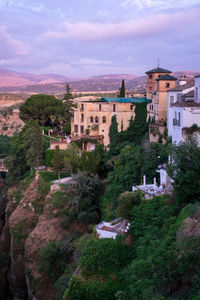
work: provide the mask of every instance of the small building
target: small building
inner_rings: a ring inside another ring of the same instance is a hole
[[[146,177],[144,174],[143,179],[143,184],[141,185],[136,186],[132,186],[132,191],[140,190],[141,191],[145,194],[145,198],[148,199],[150,199],[156,196],[158,196],[164,194],[171,194],[172,192],[172,181],[168,174],[167,173],[166,168],[166,164],[164,164],[158,166],[158,170],[155,172],[158,172],[160,175],[160,184],[158,187],[156,180],[156,178],[154,178],[154,182],[151,184],[146,184]]]
[[[168,108],[167,119],[168,135],[172,137],[172,142],[178,144],[186,140],[189,135],[195,135],[197,139],[198,144],[200,147],[200,75],[199,75],[189,81],[184,85],[180,85],[176,88],[168,91]]]
[[[119,218],[109,222],[107,222],[103,221],[95,226],[99,238],[109,238],[116,239],[117,235],[121,234],[125,234],[128,230],[130,226],[130,224],[128,220],[125,220],[121,218]]]
[[[172,72],[166,69],[160,68],[158,65],[158,67],[146,72],[147,76],[147,98],[153,100],[151,101],[153,102],[148,105],[148,110],[150,117],[155,119],[156,123],[157,123],[166,121],[167,117],[167,91],[170,89],[175,87],[177,83],[177,78],[174,77],[170,75]]]
[[[140,103],[151,103],[151,101],[145,97],[139,98],[116,98],[102,98],[98,100],[79,101],[77,109],[74,109],[74,115],[71,122],[71,131],[72,137],[82,137],[86,135],[93,137],[98,136],[102,136],[104,145],[106,146],[110,143],[109,138],[109,129],[111,124],[112,116],[116,115],[118,124],[118,130],[121,131],[121,129],[125,130],[128,128],[130,119],[135,117],[135,104]]]

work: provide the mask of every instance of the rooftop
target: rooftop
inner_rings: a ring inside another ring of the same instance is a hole
[[[173,76],[166,74],[164,75],[163,75],[156,79],[157,81],[164,80],[177,80],[177,78]]]
[[[109,102],[126,103],[134,103],[132,104],[141,103],[150,103],[153,101],[150,99],[145,98],[147,97],[135,97],[125,98],[109,97],[105,97],[98,100],[101,102]]]
[[[184,94],[183,93],[182,99],[189,98],[194,98],[194,90],[190,91],[188,93]]]
[[[194,87],[195,82],[194,78],[192,78],[188,80],[187,79],[187,83],[183,85],[179,85],[167,91],[182,91],[192,87]]]
[[[184,101],[180,102],[177,102],[173,104],[173,106],[182,107],[195,107],[200,108],[200,103],[199,103],[192,101]]]
[[[166,69],[165,69],[158,67],[156,68],[155,68],[151,70],[146,72],[146,74],[157,73],[172,73],[172,72]]]

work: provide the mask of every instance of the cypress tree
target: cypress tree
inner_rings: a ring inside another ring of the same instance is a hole
[[[125,95],[125,83],[123,78],[121,85],[119,97],[121,98],[122,96],[124,99]]]
[[[112,115],[111,125],[109,130],[109,134],[110,142],[109,146],[111,154],[115,154],[114,151],[115,153],[114,149],[115,147],[119,142],[119,138],[118,125],[116,115],[114,115],[113,117]]]
[[[64,156],[60,149],[59,150],[59,146],[56,146],[55,153],[54,152],[53,167],[54,171],[58,173],[58,178],[60,183],[60,172],[62,168],[63,170],[64,164]]]

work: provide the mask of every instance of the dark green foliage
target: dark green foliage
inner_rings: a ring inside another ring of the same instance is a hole
[[[45,149],[45,166],[52,167],[53,165],[52,161],[53,163],[53,161],[55,150],[51,149],[47,149],[46,151]]]
[[[65,274],[63,275],[56,281],[55,286],[57,292],[56,293],[56,300],[63,300],[63,295],[68,285],[70,278],[70,276]]]
[[[44,160],[44,138],[43,138],[41,129],[38,124],[37,122],[34,126],[26,130],[24,137],[25,142],[24,143],[25,147],[27,147],[26,155],[27,165],[30,167],[35,168],[33,167],[38,167],[43,164]]]
[[[148,130],[147,113],[146,103],[141,103],[139,104],[135,104],[135,118],[130,120],[129,126],[125,132],[124,133],[124,140],[129,141],[127,142],[132,143],[140,145],[141,143],[144,139],[146,134],[148,134]]]
[[[57,241],[48,243],[46,246],[44,246],[40,252],[40,266],[39,271],[43,273],[43,272],[47,273],[50,279],[54,282],[59,278],[64,271],[67,264],[68,264],[70,256],[72,252],[72,248],[71,250],[70,247],[69,241],[65,240],[60,240],[62,241]]]
[[[71,134],[71,123],[72,109],[77,106],[73,103],[73,97],[70,88],[69,84],[67,82],[66,89],[66,93],[65,93],[63,98],[63,102],[65,106],[65,117],[63,127],[63,131],[67,134]]]
[[[92,280],[87,280],[83,282],[76,277],[72,277],[70,284],[69,295],[70,299],[73,300],[81,300],[85,299],[90,300],[103,300],[101,299],[108,300],[116,300],[115,293],[116,293],[121,290],[123,285],[122,285],[120,281],[118,281],[115,279],[110,279],[110,278],[105,281],[96,280],[90,281]],[[63,298],[66,299],[68,298]],[[121,298],[116,298],[119,299]]]
[[[83,251],[80,262],[81,267],[84,274],[89,275],[95,274],[108,276],[108,272],[111,274],[120,271],[121,268],[126,265],[130,258],[131,257],[127,256],[128,251],[126,246],[118,240],[108,239],[99,239],[95,240],[91,240],[86,246]]]
[[[56,180],[57,180],[57,174],[53,172],[46,171],[43,171],[39,172],[39,173],[42,179],[44,179],[44,181],[49,182]],[[60,178],[63,178],[71,176],[69,175],[71,174],[67,172],[64,172],[60,173]]]
[[[123,78],[121,85],[119,97],[122,98],[120,97],[125,97],[125,83]]]
[[[109,131],[110,145],[109,143],[110,153],[112,155],[116,155],[117,153],[115,147],[118,145],[119,141],[119,136],[120,138],[118,131],[118,125],[116,115],[114,115],[113,117],[112,115],[111,125]]]
[[[107,217],[114,217],[111,215],[117,207],[117,199],[119,195],[123,192],[127,191],[131,191],[133,184],[139,184],[141,181],[142,170],[144,162],[144,156],[142,147],[138,146],[130,147],[132,146],[126,146],[121,152],[119,159],[115,162],[114,171],[109,173],[107,181],[106,191],[103,197],[103,204],[102,202],[104,213]]]
[[[8,263],[8,258],[6,254],[2,253],[0,253],[0,269],[7,267]]]
[[[9,155],[10,155],[11,151],[11,138],[6,135],[0,135],[0,158],[4,158]]]
[[[131,192],[125,192],[119,195],[118,199],[117,216],[129,220],[131,219],[131,211],[134,205],[139,205],[143,197],[142,192],[138,190],[139,191]]]
[[[64,156],[62,152],[59,148],[59,146],[56,146],[56,147],[53,160],[52,162],[53,166],[53,170],[58,173],[58,178],[60,181],[60,172],[64,167]]]
[[[20,118],[25,122],[32,120],[36,120],[38,121],[40,126],[52,126],[52,123],[50,118],[53,114],[56,117],[64,116],[65,112],[65,107],[62,101],[56,99],[54,96],[50,95],[36,94],[38,95],[33,95],[28,98],[23,104],[21,104],[19,108],[20,112]]]
[[[186,204],[191,202],[200,201],[200,179],[199,181],[200,175],[200,149],[197,145],[197,143],[194,139],[190,139],[178,146],[174,145],[172,154],[173,156],[173,163],[168,165],[168,171],[171,177],[174,181],[173,185],[174,187],[174,194],[177,202],[180,207],[182,207]]]
[[[83,151],[81,156],[80,163],[80,169],[81,171],[85,171],[89,174],[91,175],[93,174],[97,174],[100,161],[100,158],[98,157],[96,152],[92,151],[93,152]]]

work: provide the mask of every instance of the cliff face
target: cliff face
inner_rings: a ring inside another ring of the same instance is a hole
[[[61,239],[64,233],[64,231],[60,225],[59,219],[54,217],[50,214],[49,205],[45,200],[45,195],[43,199],[40,190],[41,180],[36,176],[27,188],[22,185],[20,186],[11,188],[8,192],[8,201],[6,211],[6,224],[3,228],[2,233],[0,236],[0,253],[4,253],[10,256],[10,265],[9,269],[5,268],[0,270],[0,283],[1,291],[8,289],[9,284],[9,294],[11,294],[14,299],[23,299],[28,295],[28,299],[33,299],[42,300],[47,299],[51,300],[55,299],[55,291],[46,275],[42,274],[38,271],[39,267],[39,255],[42,247],[49,242]],[[20,191],[22,199],[16,201],[16,191]],[[41,205],[42,209],[38,209],[39,202]]]

